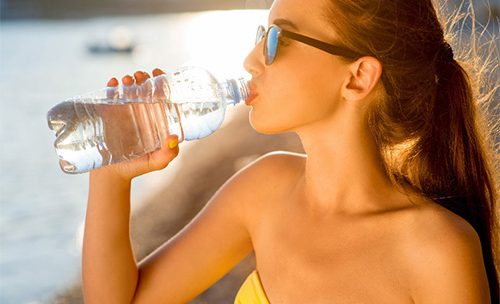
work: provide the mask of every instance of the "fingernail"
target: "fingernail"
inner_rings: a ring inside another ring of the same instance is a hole
[[[153,71],[153,76],[155,77],[162,74],[165,74],[161,69],[157,68],[156,67]]]
[[[142,73],[144,72],[136,71],[138,72],[134,73],[134,76],[136,80],[136,84],[140,85],[141,84],[144,82],[145,78],[144,74]]]
[[[118,86],[118,81],[117,79],[113,77],[113,78],[110,79],[107,84],[108,87],[114,87]]]
[[[134,82],[134,78],[133,78],[129,75],[127,75],[122,78],[122,80],[123,84],[127,86],[132,85]]]
[[[174,149],[178,144],[178,139],[175,138],[175,139],[170,140],[168,144],[168,145],[170,149]]]

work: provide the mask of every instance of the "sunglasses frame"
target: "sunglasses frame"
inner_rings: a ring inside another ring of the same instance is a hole
[[[319,40],[293,32],[282,29],[277,25],[272,24],[266,32],[265,26],[259,25],[256,38],[255,45],[264,40],[263,54],[264,56],[266,65],[271,65],[277,57],[279,48],[279,41],[282,36],[289,38],[313,47],[321,50],[333,55],[341,56],[342,57],[353,60],[363,57],[364,55],[344,47],[327,43],[323,41]],[[276,49],[275,53],[272,57],[267,55],[268,51],[267,43],[269,30],[273,27],[277,29],[277,36],[275,49]],[[394,89],[385,72],[386,71],[382,71],[381,79],[389,96],[394,96]]]
[[[280,28],[278,25],[272,24],[266,32],[265,26],[259,25],[256,38],[255,45],[261,42],[260,41],[264,40],[264,44],[263,53],[265,60],[266,65],[271,65],[274,61],[277,56],[280,42],[279,41],[281,37],[286,37],[297,41],[321,50],[333,55],[341,56],[350,59],[356,59],[362,57],[363,55],[354,51],[348,49],[344,47],[327,43],[326,42]],[[269,31],[274,27],[277,31],[276,45],[275,48],[276,50],[274,56],[268,56],[268,39]]]

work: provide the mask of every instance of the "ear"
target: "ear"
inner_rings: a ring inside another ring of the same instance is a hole
[[[360,58],[351,64],[348,69],[348,74],[342,88],[342,95],[347,100],[361,100],[368,96],[371,93],[381,77],[382,69],[382,64],[375,58],[370,56],[366,56]]]

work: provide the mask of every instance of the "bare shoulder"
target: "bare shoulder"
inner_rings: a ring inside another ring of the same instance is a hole
[[[291,180],[300,173],[304,157],[297,153],[282,151],[274,151],[264,154],[242,168],[237,172],[222,186],[220,191],[230,191],[232,197],[237,198],[238,204],[238,208],[244,208],[246,214],[251,215],[253,210],[261,211],[269,201],[272,201],[272,196],[278,193],[282,193],[290,184]]]
[[[285,151],[272,151],[261,156],[239,170],[232,178],[240,177],[240,179],[249,180],[249,181],[258,182],[259,185],[266,184],[272,180],[275,181],[280,181],[287,177],[297,175],[303,169],[306,156],[303,154]]]
[[[288,193],[297,177],[302,171],[304,167],[305,155],[286,151],[275,151],[264,154],[240,170],[235,176],[239,180],[240,188],[246,190],[240,191],[246,199],[244,203],[246,212],[246,221],[248,229],[252,231],[258,223],[272,206],[282,201],[284,193]]]
[[[306,158],[305,154],[298,153],[286,151],[273,151],[263,155],[253,162],[253,163],[266,168],[276,169],[280,169],[288,172],[292,170],[296,170],[303,165]]]
[[[239,171],[243,172],[255,181],[259,181],[262,186],[268,185],[272,185],[276,186],[276,183],[285,183],[300,174],[304,167],[305,158],[305,154],[285,151],[274,151],[265,154],[255,160]]]
[[[474,242],[480,240],[476,231],[465,219],[442,206],[436,203],[428,203],[424,205],[421,205],[418,211],[414,212],[412,223],[410,228],[413,229],[414,236],[413,240],[417,241],[428,240],[438,240],[441,238],[448,241]]]
[[[413,294],[417,303],[489,303],[489,294],[488,283],[481,248],[480,239],[476,231],[466,220],[438,204],[434,203],[421,208],[412,216],[412,220],[406,231],[405,245],[406,249],[405,254],[410,267],[410,279]]]
[[[413,236],[410,240],[413,245],[421,245],[428,244],[424,248],[431,250],[438,250],[438,252],[448,249],[452,249],[457,250],[459,245],[462,249],[471,250],[480,250],[480,240],[476,231],[470,223],[460,216],[445,208],[435,203],[423,207],[414,215],[414,219],[411,226]]]

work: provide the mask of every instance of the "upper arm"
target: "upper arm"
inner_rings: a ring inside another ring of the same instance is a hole
[[[211,198],[204,207],[187,226],[139,263],[139,279],[133,303],[183,303],[187,302],[215,283],[252,251],[252,244],[247,224],[249,208],[256,194],[263,175],[269,161],[269,156],[263,156],[242,169],[227,181]]]
[[[426,236],[416,241],[413,248],[414,254],[413,259],[415,263],[413,268],[414,278],[414,297],[416,303],[453,303],[460,304],[489,303],[490,300],[488,282],[481,249],[480,239],[473,227],[463,219],[455,215],[430,218],[434,221],[426,230]]]

